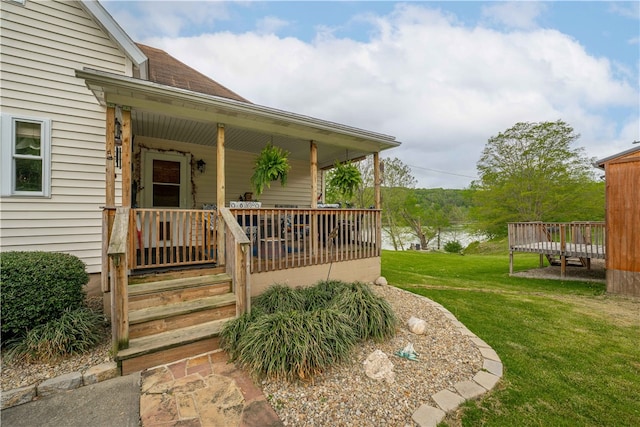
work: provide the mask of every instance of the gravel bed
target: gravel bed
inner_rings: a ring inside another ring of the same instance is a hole
[[[261,382],[263,392],[284,424],[288,426],[414,426],[411,415],[423,404],[435,405],[430,396],[444,389],[455,391],[452,386],[458,382],[471,379],[482,367],[482,356],[469,337],[462,334],[456,326],[425,298],[390,286],[372,286],[373,290],[389,302],[399,320],[396,337],[382,343],[365,342],[355,349],[350,362],[331,369],[315,379],[313,383],[289,383],[283,380],[266,379]],[[376,349],[383,351],[394,364],[395,381],[390,384],[383,380],[379,381],[368,378],[364,372],[363,361]],[[425,320],[428,326],[425,335],[415,335],[407,330],[407,321],[412,316]],[[419,361],[412,361],[393,355],[411,342],[419,356]]]
[[[40,383],[48,379],[74,372],[85,372],[88,368],[114,360],[110,355],[110,328],[105,324],[101,342],[89,352],[72,356],[56,362],[48,363],[34,363],[30,364],[18,359],[8,359],[4,357],[0,360],[2,369],[0,377],[2,391],[10,390]],[[87,306],[98,313],[102,313],[102,297],[87,298]]]

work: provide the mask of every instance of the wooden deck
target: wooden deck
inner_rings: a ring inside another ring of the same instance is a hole
[[[582,266],[590,268],[591,259],[605,259],[606,255],[604,222],[582,222],[560,223],[527,222],[523,223],[508,223],[509,234],[510,274],[513,274],[513,260],[514,252],[540,253],[540,267],[543,267],[543,257],[547,257],[550,264],[560,263],[561,269],[561,277],[565,277],[568,258],[577,258]]]

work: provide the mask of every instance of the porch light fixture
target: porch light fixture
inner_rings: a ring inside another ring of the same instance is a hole
[[[206,162],[202,159],[201,159],[196,162],[196,165],[197,169],[200,173],[204,173],[206,169]]]
[[[120,122],[116,116],[115,121],[114,131],[115,149],[115,164],[118,169],[122,169],[122,126]]]

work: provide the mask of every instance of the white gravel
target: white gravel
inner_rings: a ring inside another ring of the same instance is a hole
[[[351,362],[331,369],[315,379],[313,383],[289,383],[283,380],[263,379],[261,386],[265,395],[284,424],[290,426],[413,426],[412,415],[417,408],[426,403],[435,406],[430,396],[446,388],[455,391],[452,384],[471,379],[482,367],[482,357],[476,346],[439,310],[426,298],[389,286],[372,286],[373,290],[388,301],[399,319],[399,326],[395,337],[383,343],[366,342],[355,349]],[[395,382],[391,384],[367,378],[362,362],[376,349],[383,351],[394,364]],[[415,335],[407,330],[407,321],[412,316],[425,320],[428,326],[425,335]],[[412,361],[393,355],[411,342],[419,356],[419,361]]]

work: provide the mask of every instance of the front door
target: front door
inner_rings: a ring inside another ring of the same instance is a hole
[[[146,150],[142,152],[143,160],[143,207],[176,208],[180,208],[185,209],[189,207],[189,191],[190,163],[190,154],[185,154],[162,152],[157,152]]]
[[[161,211],[155,216],[147,216],[141,221],[138,217],[138,228],[145,230],[140,234],[150,237],[140,244],[146,248],[155,245],[150,242],[164,242],[176,244],[184,239],[184,225],[178,220],[179,216],[166,210],[183,209],[188,209],[191,203],[190,188],[190,170],[191,158],[190,154],[185,154],[144,150],[142,154],[142,181],[141,200],[143,208],[157,208]]]

